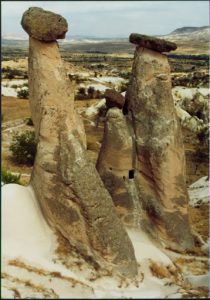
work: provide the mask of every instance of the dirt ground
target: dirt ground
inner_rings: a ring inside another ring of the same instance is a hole
[[[29,101],[26,99],[18,99],[18,98],[2,96],[2,106],[3,122],[12,121],[16,120],[17,119],[21,119],[26,118],[31,116],[29,104]]]

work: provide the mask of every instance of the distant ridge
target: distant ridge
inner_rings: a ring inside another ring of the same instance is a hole
[[[203,26],[201,27],[182,27],[175,30],[170,33],[170,35],[178,34],[182,34],[193,33],[197,31],[199,31],[205,29],[209,29],[209,26]]]

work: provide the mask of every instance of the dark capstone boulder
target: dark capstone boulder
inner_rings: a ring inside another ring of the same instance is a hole
[[[56,40],[57,39],[61,39],[65,38],[65,35],[68,30],[68,24],[65,18],[64,19],[61,15],[48,11],[44,10],[41,8],[35,7],[31,7],[24,13],[22,17],[21,24],[23,28],[29,35],[30,36],[38,40],[47,42],[51,42]]]
[[[175,43],[167,41],[166,40],[153,37],[145,35],[138,34],[136,33],[132,33],[129,38],[129,41],[141,47],[147,48],[161,53],[162,52],[169,52],[177,49],[177,45]]]
[[[123,97],[119,92],[118,92],[112,89],[107,89],[105,92],[104,97],[105,95],[106,101],[106,105],[108,108],[117,107],[121,109],[123,108],[125,101],[124,95]]]

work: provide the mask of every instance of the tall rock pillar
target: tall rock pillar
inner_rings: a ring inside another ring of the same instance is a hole
[[[129,277],[135,276],[137,272],[137,267],[132,244],[121,221],[117,216],[110,194],[105,188],[93,164],[89,162],[86,156],[85,134],[82,121],[74,110],[74,103],[73,92],[67,81],[62,60],[60,56],[59,49],[56,39],[65,37],[68,27],[66,20],[61,16],[39,8],[31,8],[24,13],[22,20],[22,26],[30,36],[29,59],[29,94],[32,117],[38,142],[37,152],[31,180],[31,184],[34,190],[46,220],[66,237],[72,245],[76,247],[80,253],[90,256],[100,264],[109,265],[115,270]]]
[[[192,247],[193,243],[188,218],[188,201],[189,199],[186,186],[185,171],[185,156],[181,130],[175,111],[171,90],[170,68],[167,57],[161,52],[167,52],[176,49],[176,44],[159,39],[137,34],[130,34],[130,42],[136,44],[136,48],[132,70],[132,75],[126,95],[126,100],[124,111],[133,127],[137,158],[135,177],[138,182],[140,193],[139,197],[145,212],[143,223],[144,228],[166,245],[173,248],[181,250]]]

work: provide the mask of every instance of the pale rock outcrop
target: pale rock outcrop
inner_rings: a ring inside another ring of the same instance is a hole
[[[117,215],[110,195],[104,186],[94,166],[86,157],[86,150],[85,134],[82,121],[74,109],[74,101],[72,88],[67,81],[57,42],[42,42],[30,36],[29,45],[29,94],[32,117],[38,142],[37,152],[31,180],[31,184],[46,219],[51,225],[59,230],[80,253],[90,257],[99,264],[107,266],[107,264],[124,275],[131,277],[135,276],[137,272],[137,266],[134,254],[134,249],[122,223]],[[53,31],[60,23],[58,18],[57,24],[53,24]],[[36,29],[30,28],[29,33]]]
[[[188,217],[188,203],[189,199],[185,182],[185,157],[180,126],[176,114],[171,91],[170,69],[167,57],[160,52],[175,50],[177,46],[171,42],[136,34],[131,34],[130,41],[138,45],[135,54],[131,78],[126,95],[123,112],[117,108],[112,108],[108,111],[105,126],[104,137],[97,164],[97,168],[105,185],[111,194],[119,215],[121,216],[125,224],[142,227],[164,245],[179,250],[191,248],[193,244]]]
[[[139,191],[134,176],[135,158],[136,160],[135,149],[135,145],[132,138],[132,128],[129,128],[126,118],[119,108],[112,108],[107,111],[104,132],[104,136],[97,163],[97,169],[106,187],[110,193],[119,215],[126,225],[138,226],[141,210],[138,198]]]
[[[191,248],[193,244],[188,217],[188,205],[189,199],[186,187],[185,170],[185,157],[181,131],[174,107],[171,91],[171,86],[170,69],[167,57],[159,52],[174,50],[176,47],[163,40],[155,42],[155,39],[145,41],[145,35],[142,41],[140,36],[134,38],[132,34],[129,41],[137,43],[132,70],[132,76],[128,88],[126,96],[126,106],[124,110],[134,130],[137,157],[136,172],[136,178],[141,192],[140,197],[145,212],[145,217],[142,223],[145,229],[167,246],[180,250]],[[144,48],[149,45],[150,49]]]

